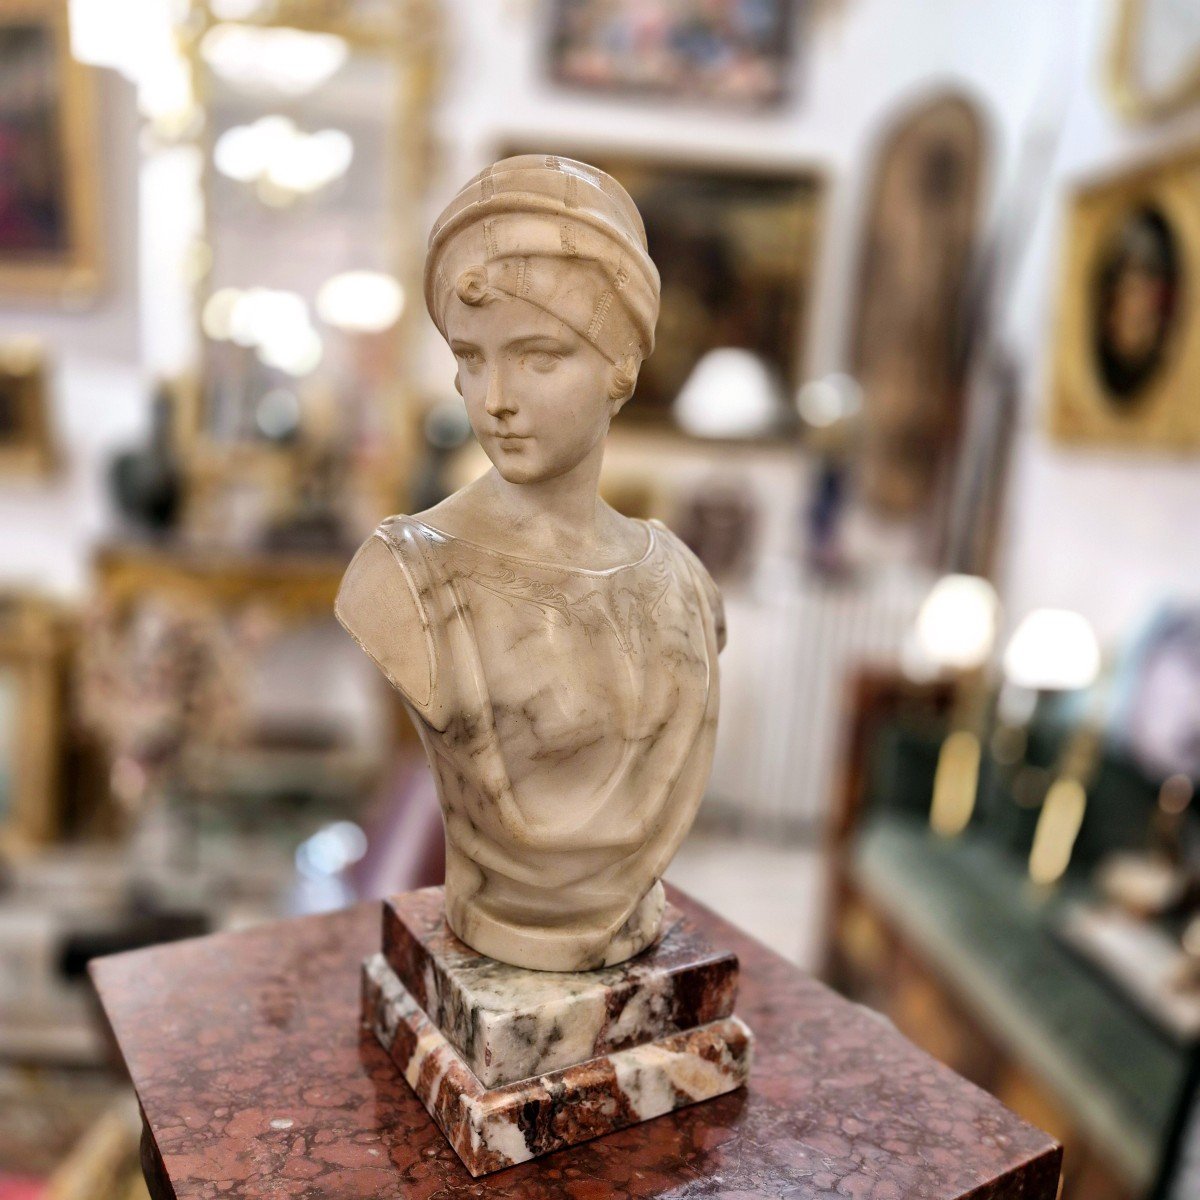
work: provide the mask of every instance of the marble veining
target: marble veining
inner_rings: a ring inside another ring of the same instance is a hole
[[[650,528],[651,547],[640,563],[598,577],[548,565],[524,565],[499,584],[492,553],[438,534],[405,517],[384,523],[380,534],[422,598],[437,648],[431,695],[423,704],[408,703],[433,768],[446,825],[446,918],[462,940],[492,958],[550,971],[588,970],[629,959],[658,937],[663,909],[660,876],[691,824],[710,769],[717,714],[715,623],[700,578],[687,550],[666,530]]]
[[[737,990],[738,966],[736,954],[714,948],[693,920],[673,906],[666,907],[661,938],[653,948],[620,965],[581,973],[532,972],[480,956],[459,940],[444,924],[441,888],[430,888],[390,898],[384,906],[383,956],[408,991],[485,1087],[492,1087],[545,1073],[732,1015]]]
[[[366,1021],[472,1175],[480,1176],[734,1090],[745,1083],[751,1068],[753,1038],[737,1017],[728,1017],[661,1039],[496,1088],[486,1089],[406,989],[380,954],[363,964],[363,1005]]]

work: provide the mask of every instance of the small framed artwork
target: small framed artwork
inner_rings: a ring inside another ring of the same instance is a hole
[[[1194,402],[1200,387],[1200,153],[1199,149],[1089,187],[1077,193],[1071,205],[1060,292],[1050,424],[1053,434],[1065,441],[1185,451],[1200,449],[1200,407]]]
[[[649,250],[661,277],[661,305],[654,351],[642,366],[633,400],[622,408],[617,423],[624,428],[639,424],[676,429],[672,406],[698,363],[710,351],[729,348],[747,351],[759,359],[786,399],[793,396],[802,381],[809,308],[819,237],[825,179],[813,168],[776,169],[640,156],[606,150],[555,145],[549,151],[585,161],[612,175],[629,191],[644,221]],[[548,148],[502,147],[501,154],[542,153]],[[795,430],[785,425],[766,436],[790,435]]]
[[[59,796],[62,752],[66,641],[61,621],[49,606],[33,597],[4,592],[0,596],[0,848],[19,848],[52,840],[59,832],[61,814]]]
[[[549,66],[552,79],[563,85],[613,93],[638,93],[742,107],[762,107],[781,102],[788,93],[805,4],[802,0],[552,0],[550,16]]]
[[[40,344],[27,338],[0,344],[0,475],[45,475],[52,469],[54,457],[48,410],[45,363]]]
[[[1130,117],[1140,120],[1159,119],[1200,102],[1200,6],[1193,0],[1120,0],[1109,74],[1111,96],[1118,110]]]
[[[98,277],[98,222],[88,70],[70,56],[66,0],[0,0],[0,295],[79,301],[94,291]]]

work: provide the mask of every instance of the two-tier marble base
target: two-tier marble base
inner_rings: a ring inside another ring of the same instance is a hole
[[[738,972],[736,955],[715,950],[687,915],[668,905],[659,943],[638,957],[618,966],[580,973],[540,972],[506,965],[473,952],[450,932],[443,919],[442,888],[429,888],[385,902],[383,952],[368,959],[363,968],[363,1005],[367,1022],[472,1175],[479,1176],[733,1090],[747,1082],[753,1041],[749,1028],[733,1014]]]

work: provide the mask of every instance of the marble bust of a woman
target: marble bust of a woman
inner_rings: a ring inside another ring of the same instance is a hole
[[[655,941],[665,905],[660,877],[691,825],[710,772],[718,704],[717,654],[724,638],[720,597],[700,562],[661,524],[622,517],[597,495],[605,438],[612,418],[631,395],[641,362],[652,351],[660,288],[640,217],[626,190],[604,172],[569,159],[528,155],[496,162],[462,188],[433,225],[425,270],[426,306],[457,360],[457,380],[475,435],[493,465],[487,474],[424,513],[387,518],[361,547],[344,576],[336,616],[399,691],[422,738],[436,781],[446,829],[446,921],[460,939],[485,956],[532,969],[574,971],[620,963]]]

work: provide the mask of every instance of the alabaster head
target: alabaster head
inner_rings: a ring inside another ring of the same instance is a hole
[[[591,453],[606,434],[611,419],[632,394],[641,362],[652,351],[659,304],[659,275],[647,252],[644,226],[629,195],[613,178],[585,164],[553,156],[525,155],[496,162],[462,188],[434,225],[426,266],[425,292],[430,314],[456,357],[456,382],[478,440],[499,473],[511,483],[537,482],[566,472]]]

